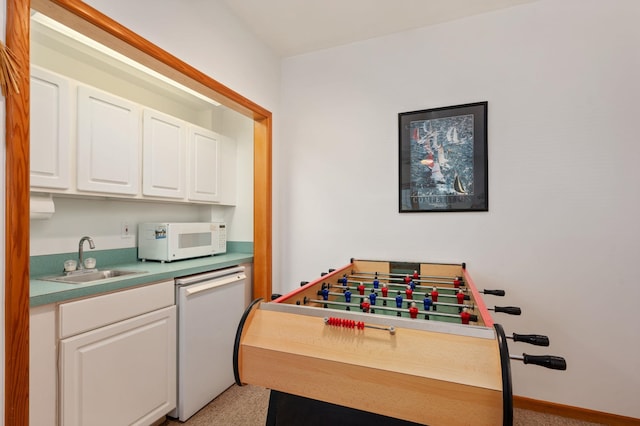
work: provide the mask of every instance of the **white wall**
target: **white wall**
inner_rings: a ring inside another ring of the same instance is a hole
[[[191,0],[187,2],[176,0],[139,0],[135,1],[89,0],[85,2],[175,56],[247,98],[272,112],[274,133],[274,169],[278,167],[278,119],[280,61],[271,50],[233,15],[221,0]],[[230,240],[238,231],[241,235],[237,241],[253,241],[252,217],[246,217],[245,212],[252,211],[252,197],[242,194],[233,220],[245,224],[241,230],[230,226]],[[253,129],[226,115],[224,124],[233,126],[238,135],[252,135]],[[278,212],[279,208],[274,200],[274,257],[278,257],[279,248],[277,235],[279,228]],[[238,184],[246,187],[253,175],[240,173]],[[239,145],[239,155],[252,154],[251,147]],[[253,163],[239,164],[240,170],[252,171]],[[274,281],[278,280],[279,270],[274,270]],[[277,198],[278,187],[274,187],[274,199]],[[221,128],[220,133],[229,133]],[[240,207],[251,207],[248,211]]]
[[[351,257],[368,259],[465,262],[479,288],[505,288],[508,296],[503,300],[486,297],[490,304],[522,306],[522,317],[494,316],[510,332],[548,334],[552,347],[540,348],[512,342],[511,353],[556,354],[567,358],[568,371],[560,372],[512,362],[515,395],[640,418],[637,391],[640,386],[640,341],[635,318],[640,292],[632,269],[640,253],[637,211],[640,207],[640,146],[637,135],[640,63],[638,22],[640,3],[634,0],[543,0],[450,23],[285,59],[282,68],[282,127],[278,177],[282,222],[280,267],[284,271],[280,291],[292,290],[302,280],[315,279],[328,268],[346,265]],[[398,113],[478,101],[488,101],[489,212],[398,214]]]
[[[170,0],[128,2],[98,1],[86,2],[176,56],[264,107],[273,109],[277,102],[279,62],[258,39],[240,25],[221,2],[197,1],[186,7],[184,3]],[[135,247],[135,238],[121,238],[119,229],[123,221],[135,224],[145,221],[163,220],[186,221],[226,220],[229,227],[229,241],[253,241],[253,121],[232,111],[221,111],[213,117],[215,130],[232,137],[238,142],[237,207],[201,207],[105,200],[80,200],[56,197],[56,212],[49,221],[31,221],[31,256],[77,250],[77,240],[84,234],[98,237],[102,249]]]

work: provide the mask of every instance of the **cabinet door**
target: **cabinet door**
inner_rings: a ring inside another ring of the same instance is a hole
[[[237,144],[235,140],[222,135],[219,145],[219,151],[220,155],[219,162],[219,196],[218,200],[221,204],[230,205],[236,205],[237,183]],[[252,185],[252,180],[249,180],[250,184]]]
[[[145,109],[143,116],[143,195],[183,199],[186,195],[186,126],[182,120],[154,111]]]
[[[193,126],[190,130],[189,145],[190,167],[190,173],[189,192],[188,196],[189,200],[198,201],[219,202],[219,172],[218,168],[219,160],[219,144],[220,136],[214,132]]]
[[[35,187],[64,189],[68,189],[70,182],[69,158],[70,136],[70,108],[69,81],[63,77],[36,67],[32,66],[31,70],[30,91],[31,95],[30,110],[31,117],[30,122],[30,184]]]
[[[72,337],[60,341],[60,424],[65,426],[80,425],[149,425],[173,409],[176,402],[176,306],[171,306]]]
[[[78,90],[78,132],[77,165],[78,179],[77,186],[79,190],[135,195],[139,192],[139,175],[140,109],[138,105],[120,98],[82,85]]]

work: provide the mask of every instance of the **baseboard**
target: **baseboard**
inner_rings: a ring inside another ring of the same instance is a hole
[[[513,396],[513,403],[514,407],[533,411],[541,412],[568,418],[614,426],[638,426],[640,423],[640,419],[636,418],[628,417],[597,411],[576,407],[570,406],[518,396]]]

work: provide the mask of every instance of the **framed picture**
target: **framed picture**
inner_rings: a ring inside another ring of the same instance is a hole
[[[399,212],[453,212],[488,211],[487,140],[487,101],[468,104],[409,112],[399,114]]]

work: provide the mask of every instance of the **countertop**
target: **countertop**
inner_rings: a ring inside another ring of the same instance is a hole
[[[42,280],[42,277],[35,277],[30,280],[30,306],[32,307],[64,301],[81,297],[85,297],[159,281],[230,267],[243,263],[249,263],[253,261],[253,255],[249,253],[227,253],[219,255],[164,263],[153,261],[126,263],[108,266],[101,269],[112,269],[144,271],[143,273],[133,275],[109,278],[89,283],[73,284]]]

